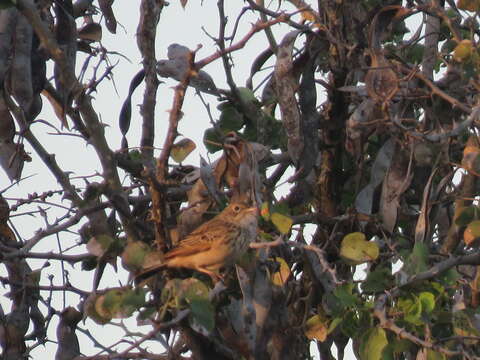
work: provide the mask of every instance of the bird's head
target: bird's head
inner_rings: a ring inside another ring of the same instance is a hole
[[[221,216],[226,220],[240,225],[247,224],[252,222],[256,222],[258,214],[258,211],[256,207],[252,207],[244,203],[238,202],[240,203],[232,203],[229,205],[222,211]]]

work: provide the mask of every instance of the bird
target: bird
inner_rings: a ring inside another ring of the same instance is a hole
[[[186,47],[182,45],[174,43],[169,46],[167,55],[168,59],[159,60],[156,65],[157,74],[165,78],[172,78],[178,81],[182,81],[187,76],[187,72],[196,69],[191,69],[190,64],[190,50]],[[211,76],[206,71],[201,70],[191,72],[189,85],[199,91],[215,95],[220,94]]]
[[[173,60],[175,59],[182,58],[186,61],[188,61],[188,59],[190,52],[189,48],[185,46],[175,43],[174,43],[170,45],[169,46],[167,50],[167,56],[169,60]]]
[[[150,266],[137,275],[135,280],[137,284],[164,268],[187,268],[209,275],[214,284],[223,278],[220,274],[220,269],[229,267],[246,252],[251,242],[255,240],[257,233],[257,207],[251,207],[242,202],[235,202],[230,204],[220,213],[212,219],[200,226],[180,241],[178,245],[164,254],[164,259],[162,263]]]

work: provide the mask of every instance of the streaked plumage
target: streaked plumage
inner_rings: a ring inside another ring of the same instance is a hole
[[[242,203],[232,203],[214,218],[200,226],[179,243],[176,247],[166,253],[162,264],[151,266],[138,275],[136,279],[144,279],[152,275],[160,269],[165,267],[174,268],[187,268],[208,274],[214,280],[218,280],[220,268],[231,266],[249,248],[249,243],[255,239],[257,232],[257,207],[250,207]]]

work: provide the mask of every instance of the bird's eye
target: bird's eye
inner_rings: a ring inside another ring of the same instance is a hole
[[[234,207],[234,211],[236,212],[239,212],[241,209],[241,207],[237,205]]]

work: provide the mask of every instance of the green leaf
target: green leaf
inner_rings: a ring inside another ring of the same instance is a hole
[[[237,87],[238,93],[242,102],[248,105],[250,103],[258,103],[258,101],[255,95],[252,90],[246,87]]]
[[[360,360],[383,360],[382,352],[388,344],[388,342],[385,331],[379,327],[375,327],[375,328],[368,330],[366,334],[364,335],[363,340],[360,346]]]
[[[340,252],[340,256],[349,264],[356,265],[361,264],[365,262],[372,261],[378,258],[379,254],[379,248],[377,244],[373,242],[366,241],[366,238],[364,234],[360,232],[355,232],[347,235],[343,238],[341,245]]]
[[[405,48],[405,56],[406,60],[412,63],[421,63],[423,57],[424,51],[424,44],[420,44],[416,43],[418,44],[413,44]]]
[[[85,314],[89,317],[95,322],[102,325],[108,323],[112,318],[109,313],[104,312],[99,306],[100,312],[97,311],[97,304],[98,300],[103,301],[103,296],[96,293],[91,293],[86,300],[84,306],[84,310]]]
[[[421,302],[422,306],[422,310],[426,313],[430,313],[434,310],[435,306],[435,295],[429,292],[421,292],[419,295],[419,301]]]
[[[160,298],[162,303],[167,304],[167,303],[171,306],[175,308],[183,308],[187,305],[183,301],[183,297],[182,280],[175,278],[168,280],[162,289]]]
[[[121,256],[122,260],[122,266],[126,269],[130,271],[136,271],[142,269],[147,255],[151,250],[149,246],[145,243],[141,241],[129,241],[126,246]]]
[[[209,293],[209,288],[201,281],[195,278],[189,278],[182,280],[182,285],[181,285],[184,290],[184,294],[183,296],[188,303],[197,299],[208,299]]]
[[[408,340],[404,339],[394,338],[392,342],[389,343],[389,347],[390,345],[394,354],[400,354],[406,352],[410,350],[414,344]]]
[[[376,293],[384,291],[384,290],[392,287],[394,283],[394,277],[392,276],[391,269],[384,267],[377,267],[374,271],[370,271],[361,286],[362,290],[366,293]]]
[[[136,150],[130,150],[128,154],[130,159],[134,161],[141,162],[142,158],[141,152],[135,149]]]
[[[17,1],[15,0],[0,0],[0,9],[4,9],[15,6],[17,3]]]
[[[214,128],[210,128],[206,130],[205,129],[203,140],[204,144],[206,148],[210,153],[214,153],[220,150],[222,150],[222,140],[217,132]]]
[[[324,299],[323,300],[325,308],[328,309],[329,313],[333,315],[334,316],[340,317],[344,316],[344,309],[342,305],[338,300],[338,299],[333,293],[329,292],[324,295]],[[343,323],[342,326],[343,328]],[[348,330],[348,325],[347,328]]]
[[[244,117],[233,105],[229,105],[224,107],[222,111],[220,116],[218,125],[222,132],[227,133],[231,131],[237,131],[241,129],[244,124]]]
[[[342,318],[338,317],[336,317],[330,322],[328,330],[328,334],[329,334],[337,328],[337,326],[341,324],[343,320]]]
[[[118,316],[121,312],[121,307],[124,293],[122,288],[115,288],[109,290],[101,297],[97,300],[96,307],[98,313],[107,315],[113,318]]]
[[[457,283],[458,279],[460,278],[460,274],[458,272],[455,268],[452,268],[442,273],[438,278],[439,282],[446,286],[452,286]]]
[[[129,287],[125,287],[121,288],[113,288],[106,291],[105,294],[97,298],[95,308],[98,314],[105,318],[126,318],[131,316],[136,310],[145,305],[145,290],[141,289],[133,289]]]
[[[122,301],[122,306],[125,317],[128,317],[132,315],[134,311],[138,310],[140,308],[145,305],[145,300],[146,290],[142,288],[136,288],[134,289],[129,289],[124,295]]]
[[[397,306],[404,315],[403,320],[410,323],[414,325],[420,325],[423,323],[421,318],[422,312],[422,304],[416,296],[412,298],[400,298],[397,304]]]
[[[427,270],[428,266],[427,262],[429,253],[428,249],[426,245],[420,242],[416,242],[409,257],[406,259],[404,268],[406,273],[411,276],[416,274]]]
[[[454,333],[458,336],[465,337],[479,337],[480,333],[475,326],[472,321],[474,314],[466,310],[459,311],[453,312],[453,318],[452,320]],[[479,340],[464,340],[467,344],[471,344]]]
[[[353,290],[355,285],[350,283],[346,283],[337,287],[334,291],[335,298],[336,297],[339,301],[340,305],[344,308],[350,308],[355,306],[358,300],[357,294],[353,294]]]
[[[215,323],[215,317],[214,307],[208,299],[196,298],[190,302],[189,307],[191,311],[190,318],[191,324],[194,329],[202,334],[207,335],[214,329]]]

